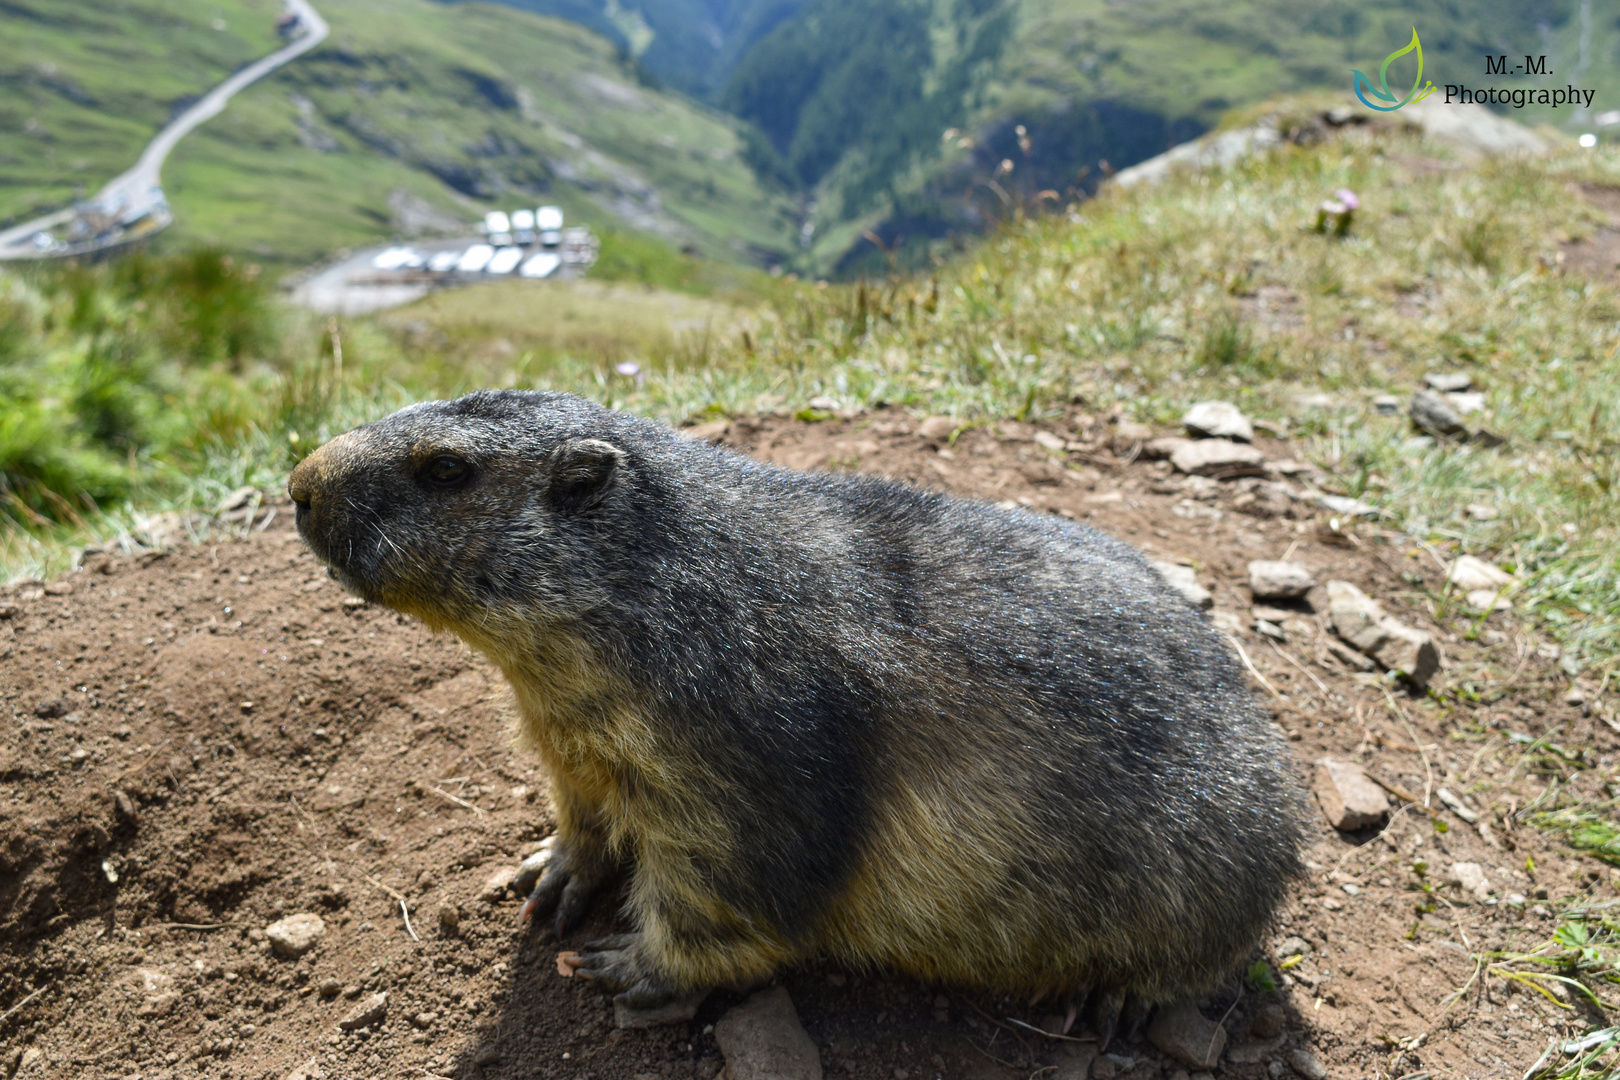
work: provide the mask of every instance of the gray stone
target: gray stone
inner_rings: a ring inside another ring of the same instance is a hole
[[[370,1027],[379,1023],[385,1018],[387,1009],[387,993],[375,993],[360,999],[337,1024],[341,1029],[347,1031]]]
[[[486,902],[495,903],[505,898],[517,879],[519,867],[503,866],[490,874],[480,890],[480,898]]]
[[[1473,384],[1471,378],[1468,374],[1459,372],[1448,373],[1430,372],[1424,376],[1424,383],[1428,389],[1441,393],[1456,393],[1470,390]]]
[[[1290,1051],[1287,1056],[1287,1062],[1294,1072],[1306,1080],[1325,1080],[1328,1074],[1326,1069],[1317,1057],[1307,1048],[1299,1047]]]
[[[1155,570],[1194,607],[1203,610],[1213,606],[1213,595],[1198,582],[1196,575],[1192,568],[1178,564],[1155,560],[1149,560],[1149,565]]]
[[[1373,671],[1377,665],[1372,659],[1339,641],[1329,638],[1324,641],[1324,645],[1331,654],[1347,665],[1359,671],[1366,672]]]
[[[1379,395],[1372,400],[1375,411],[1379,414],[1392,416],[1398,414],[1400,410],[1400,399],[1391,395]]]
[[[1315,502],[1321,508],[1335,514],[1370,517],[1378,514],[1377,508],[1352,497],[1323,493],[1315,495]]]
[[[731,1009],[716,1025],[714,1035],[726,1061],[731,1080],[822,1080],[823,1073],[818,1050],[801,1025],[787,990],[779,986],[755,994],[745,1003]]]
[[[1191,1002],[1183,1002],[1177,1005],[1162,1007],[1156,1012],[1147,1030],[1148,1040],[1160,1051],[1193,1068],[1212,1069],[1218,1062],[1227,1040],[1227,1033],[1222,1025],[1206,1019]]]
[[[1383,790],[1371,781],[1359,765],[1323,757],[1317,764],[1314,791],[1329,824],[1340,831],[1355,831],[1381,823],[1390,811],[1389,801]]]
[[[1264,474],[1265,455],[1257,448],[1241,443],[1212,438],[1189,442],[1174,450],[1169,459],[1177,471],[1191,475],[1225,478]]]
[[[916,430],[919,437],[932,441],[941,442],[948,440],[955,431],[959,425],[954,418],[943,416],[932,416],[923,420],[918,426]]]
[[[1459,436],[1467,434],[1467,430],[1456,410],[1443,396],[1432,391],[1424,390],[1414,394],[1410,406],[1410,415],[1415,425],[1424,430],[1440,436]]]
[[[1252,594],[1256,600],[1285,600],[1302,598],[1316,583],[1312,572],[1300,562],[1257,560],[1248,563],[1249,581]]]
[[[329,1074],[320,1066],[317,1058],[313,1057],[287,1073],[283,1080],[323,1080]]]
[[[298,958],[312,950],[326,931],[323,919],[311,913],[298,913],[286,917],[265,927],[264,933],[277,954],[289,958]]]
[[[1196,438],[1213,438],[1228,439],[1246,443],[1252,441],[1254,432],[1251,422],[1236,405],[1222,401],[1207,401],[1194,404],[1182,418],[1188,433]]]
[[[1386,618],[1382,625],[1389,637],[1372,655],[1379,664],[1419,687],[1425,686],[1442,665],[1438,646],[1430,633],[1409,627],[1391,618]]]
[[[692,1019],[710,991],[706,987],[676,998],[662,1005],[648,1009],[634,1009],[615,999],[614,1006],[615,1026],[620,1029],[643,1029],[684,1022]]]
[[[1387,617],[1379,604],[1351,583],[1340,580],[1331,580],[1326,583],[1329,623],[1339,637],[1362,653],[1370,655],[1388,639],[1389,635],[1382,625]]]
[[[1160,460],[1173,458],[1174,454],[1183,447],[1191,444],[1193,440],[1177,436],[1162,436],[1148,440],[1141,445],[1139,457],[1148,460]]]
[[[1447,393],[1446,399],[1458,414],[1465,417],[1473,413],[1483,413],[1486,406],[1486,396],[1483,392]]]

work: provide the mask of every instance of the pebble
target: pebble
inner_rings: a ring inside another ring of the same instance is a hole
[[[1257,633],[1280,643],[1286,643],[1288,639],[1287,634],[1279,624],[1263,619],[1256,618],[1253,628]]]
[[[1193,405],[1183,417],[1183,423],[1190,434],[1196,438],[1228,439],[1246,443],[1251,442],[1254,434],[1252,423],[1235,404],[1222,401],[1205,401]]]
[[[1057,1052],[1058,1060],[1055,1071],[1051,1075],[1051,1080],[1087,1080],[1094,1062],[1098,1056],[1098,1051],[1094,1043],[1063,1042]]]
[[[1193,440],[1178,436],[1161,436],[1149,440],[1141,444],[1139,457],[1145,460],[1157,460],[1170,459],[1180,449],[1191,444]]]
[[[1155,570],[1192,606],[1199,609],[1207,609],[1213,606],[1213,594],[1198,583],[1195,573],[1191,567],[1155,560],[1149,560],[1149,565]]]
[[[481,900],[492,903],[498,902],[506,897],[519,872],[519,867],[511,866],[504,866],[492,873],[485,881],[479,893]]]
[[[1378,514],[1377,508],[1361,500],[1351,497],[1323,493],[1315,496],[1316,505],[1332,513],[1351,516],[1372,517]]]
[[[1116,427],[1111,440],[1111,447],[1116,455],[1125,456],[1134,449],[1145,444],[1154,438],[1154,430],[1147,425],[1130,421],[1121,421]]]
[[[1328,638],[1324,643],[1328,651],[1334,656],[1349,666],[1364,672],[1370,672],[1376,667],[1376,663],[1370,658],[1340,642]]]
[[[338,1023],[340,1029],[347,1031],[370,1027],[382,1021],[386,1015],[387,1005],[387,995],[383,993],[376,993],[360,999]]]
[[[1464,392],[1472,389],[1472,379],[1467,373],[1448,373],[1430,372],[1424,376],[1423,381],[1428,389],[1442,393],[1455,393]]]
[[[343,987],[337,979],[329,977],[320,981],[317,988],[319,995],[324,998],[334,998],[342,992]]]
[[[1381,415],[1397,415],[1400,410],[1400,399],[1391,395],[1381,395],[1373,398],[1373,405],[1376,412]]]
[[[1464,555],[1457,558],[1448,570],[1446,584],[1462,592],[1489,591],[1492,595],[1516,581],[1516,576],[1487,561],[1471,555]]]
[[[1466,393],[1450,393],[1446,395],[1446,399],[1460,416],[1467,416],[1471,414],[1484,411],[1486,404],[1486,394],[1478,392],[1468,392]]]
[[[744,1004],[733,1007],[716,1023],[714,1035],[724,1057],[731,1080],[822,1080],[823,1074],[819,1051],[802,1026],[786,989],[779,986],[753,994]]]
[[[1060,452],[1066,449],[1066,441],[1050,432],[1042,431],[1037,431],[1033,437],[1035,442],[1043,448],[1052,452]]]
[[[307,1061],[297,1066],[284,1076],[284,1080],[319,1080],[326,1077],[328,1073],[319,1066],[318,1058],[313,1057]]]
[[[1312,950],[1310,944],[1300,936],[1290,936],[1283,939],[1274,950],[1274,955],[1280,959],[1286,959],[1293,956],[1309,954]]]
[[[1250,590],[1256,600],[1285,600],[1302,598],[1316,583],[1314,575],[1309,568],[1297,562],[1285,561],[1255,560],[1248,564]]]
[[[1171,463],[1177,471],[1191,475],[1231,478],[1249,475],[1262,475],[1265,456],[1259,449],[1245,444],[1222,439],[1211,438],[1188,442],[1175,450],[1170,456]]]
[[[272,947],[278,955],[294,959],[304,955],[314,948],[326,931],[325,923],[319,916],[309,913],[297,913],[279,920],[264,928],[264,932]]]
[[[1117,1071],[1114,1062],[1106,1055],[1099,1055],[1092,1062],[1090,1073],[1093,1080],[1115,1080]]]
[[[1417,427],[1434,434],[1444,436],[1467,435],[1467,429],[1455,408],[1442,395],[1425,389],[1413,395],[1409,408],[1410,416]]]
[[[453,935],[458,931],[461,920],[461,914],[458,908],[452,904],[441,904],[437,911],[438,922],[443,933]]]
[[[1215,1067],[1227,1042],[1227,1033],[1223,1026],[1208,1019],[1189,1001],[1178,1005],[1158,1008],[1147,1030],[1147,1038],[1159,1050],[1192,1068],[1211,1069]]]
[[[919,436],[930,441],[942,442],[948,440],[955,431],[959,425],[955,419],[945,416],[932,416],[923,420],[918,426],[916,431]]]
[[[1390,805],[1384,791],[1370,780],[1359,765],[1324,757],[1317,762],[1314,790],[1328,823],[1340,831],[1355,831],[1381,823],[1389,813]]]
[[[1307,1048],[1299,1047],[1290,1051],[1287,1056],[1287,1063],[1298,1075],[1308,1080],[1325,1080],[1328,1074],[1326,1069],[1316,1056]]]

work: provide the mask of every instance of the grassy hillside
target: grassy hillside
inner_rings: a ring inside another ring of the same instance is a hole
[[[1046,189],[1063,199],[1094,185],[1105,169],[1132,164],[1212,127],[1226,111],[1285,93],[1320,88],[1349,92],[1352,66],[1374,73],[1385,56],[1408,41],[1415,23],[1423,39],[1426,79],[1478,82],[1485,52],[1520,56],[1566,41],[1579,18],[1575,0],[1543,0],[1525,5],[1496,0],[1459,7],[1439,0],[1411,4],[1382,0],[1349,8],[1325,1],[1247,0],[1214,6],[1189,0],[1003,0],[814,0],[759,43],[734,73],[725,100],[763,132],[779,160],[775,171],[814,202],[811,262],[824,270],[844,263],[865,229],[872,228],[890,245],[905,236],[918,257],[930,238],[977,229]],[[1602,15],[1588,83],[1613,77],[1597,73],[1614,29],[1612,15]],[[963,138],[942,140],[947,128],[963,129]],[[882,33],[861,34],[862,26],[882,27]]]
[[[0,221],[7,224],[58,207],[79,194],[92,194],[104,183],[133,164],[141,148],[170,116],[174,105],[192,100],[238,67],[278,47],[273,21],[282,8],[279,0],[222,0],[210,3],[133,0],[118,4],[80,4],[49,0],[19,0],[0,8],[0,36],[7,42],[0,55]]]
[[[218,244],[265,259],[295,262],[398,233],[414,218],[474,220],[486,206],[558,201],[575,218],[641,234],[725,260],[769,261],[784,247],[793,220],[785,199],[764,192],[743,160],[733,120],[639,83],[608,41],[576,25],[487,4],[444,5],[426,0],[326,0],[319,6],[334,31],[324,46],[236,98],[228,110],[180,144],[165,170],[165,184],[179,220],[166,245]],[[51,106],[39,122],[51,131],[50,160],[76,162],[90,190],[129,164],[181,91],[155,75],[192,60],[169,55],[161,19],[120,28],[139,48],[77,24],[59,0],[27,0],[0,10],[0,25],[36,26],[31,64],[53,64],[60,80],[93,88],[83,95],[46,94],[21,77],[0,82],[0,106],[16,112],[28,94]],[[12,216],[60,203],[73,192],[59,168],[52,186],[37,185],[11,199]],[[230,65],[271,48],[271,4],[255,15],[265,34],[225,58]],[[191,94],[218,78],[227,62],[192,77]],[[148,85],[154,90],[126,98],[118,88]],[[193,4],[199,19],[218,6]]]

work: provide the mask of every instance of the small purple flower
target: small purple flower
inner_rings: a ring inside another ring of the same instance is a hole
[[[1359,208],[1359,200],[1356,194],[1351,190],[1347,188],[1343,188],[1337,190],[1334,194],[1336,199],[1343,204],[1347,210],[1353,211]]]
[[[622,376],[631,377],[638,375],[640,371],[639,365],[632,361],[627,361],[616,364],[615,371]]]

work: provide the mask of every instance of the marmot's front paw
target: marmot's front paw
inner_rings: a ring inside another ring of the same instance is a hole
[[[558,940],[563,937],[568,926],[577,923],[587,908],[591,895],[609,874],[599,860],[584,856],[576,846],[558,840],[551,848],[549,859],[529,858],[521,867],[513,885],[520,891],[532,888],[520,912],[520,920],[526,923],[538,916],[542,918],[556,910],[555,930]]]
[[[576,954],[562,954],[561,961],[574,969],[574,974],[593,981],[617,1000],[634,1009],[650,1009],[670,1002],[677,994],[660,981],[642,956],[642,934],[629,932],[587,943],[583,952]]]

